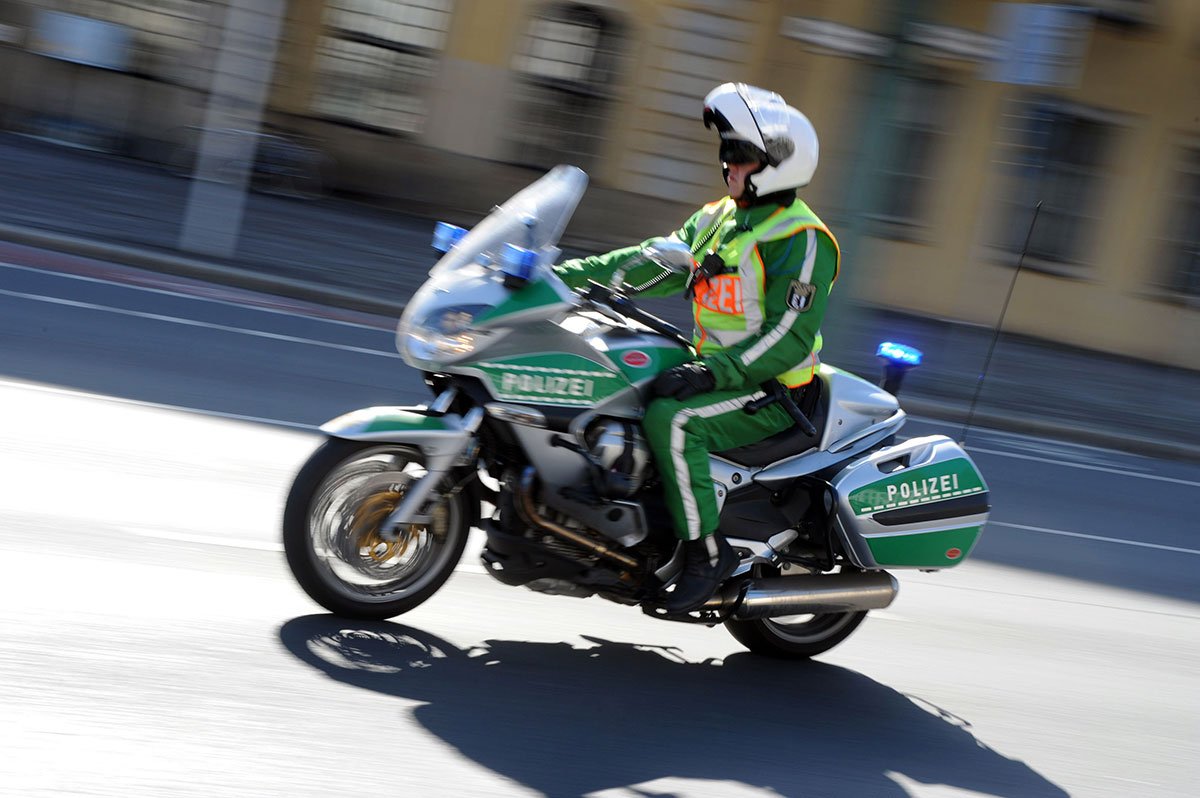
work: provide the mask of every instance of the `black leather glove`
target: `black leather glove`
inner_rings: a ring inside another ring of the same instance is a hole
[[[673,367],[659,374],[651,385],[652,396],[667,396],[682,401],[713,390],[716,382],[713,374],[703,362],[695,361]]]

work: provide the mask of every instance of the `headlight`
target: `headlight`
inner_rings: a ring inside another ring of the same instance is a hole
[[[491,306],[479,304],[454,306],[438,308],[421,318],[413,321],[402,332],[402,351],[415,360],[437,362],[450,362],[461,358],[473,352],[479,340],[489,333],[472,329],[475,317]]]

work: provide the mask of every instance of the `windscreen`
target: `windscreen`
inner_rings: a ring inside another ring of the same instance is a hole
[[[508,243],[528,249],[541,250],[556,245],[587,187],[587,175],[576,167],[560,165],[513,196],[478,224],[451,250],[436,263],[430,274],[446,273],[476,261],[482,255],[497,256],[504,244]]]

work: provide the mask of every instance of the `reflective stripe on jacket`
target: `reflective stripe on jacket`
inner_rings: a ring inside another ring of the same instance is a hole
[[[765,268],[757,247],[761,243],[801,236],[806,256],[797,283],[811,286],[816,255],[818,231],[832,242],[840,264],[840,250],[834,237],[817,216],[800,199],[782,207],[748,230],[737,230],[732,223],[737,204],[727,197],[703,208],[696,221],[692,249],[697,261],[703,261],[706,253],[715,252],[725,264],[727,272],[695,282],[694,291],[695,346],[702,357],[722,351],[761,333],[766,315]],[[817,332],[811,351],[799,362],[777,376],[780,381],[791,387],[807,384],[814,375],[823,339]],[[789,308],[777,325],[740,356],[744,364],[749,365],[782,338],[803,308]]]

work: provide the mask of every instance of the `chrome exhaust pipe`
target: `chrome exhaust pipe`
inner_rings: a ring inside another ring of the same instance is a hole
[[[726,607],[736,603],[731,617],[738,620],[750,620],[791,615],[852,612],[886,608],[892,603],[898,591],[898,584],[895,578],[885,571],[826,574],[810,574],[759,579],[751,581],[739,603],[737,593],[723,595],[717,600]]]

